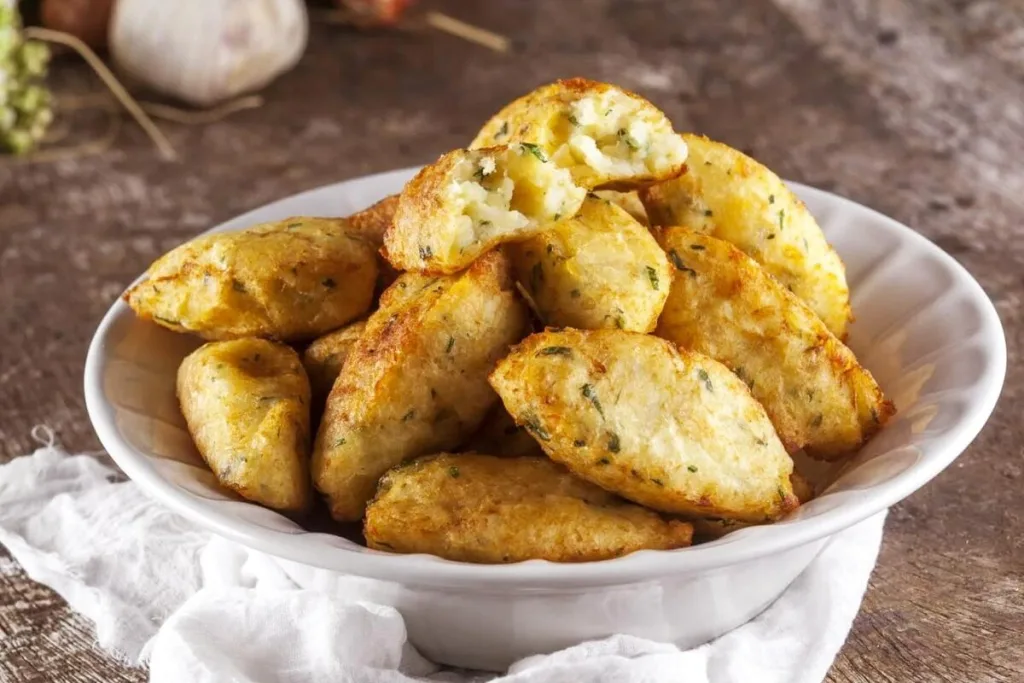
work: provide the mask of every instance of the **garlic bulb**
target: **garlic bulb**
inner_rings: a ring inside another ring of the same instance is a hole
[[[154,90],[199,106],[209,106],[246,92],[262,88],[278,75],[294,66],[304,51],[308,35],[308,21],[304,0],[116,0],[110,24],[108,42],[112,59],[121,71]]]

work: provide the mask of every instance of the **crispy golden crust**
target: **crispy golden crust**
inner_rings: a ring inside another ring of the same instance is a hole
[[[688,519],[694,528],[694,535],[698,542],[702,542],[717,539],[733,531],[756,525],[717,517],[704,517]],[[794,470],[790,477],[791,484],[794,492],[801,506],[814,498],[813,487],[804,477]]]
[[[182,412],[198,449],[220,483],[248,500],[285,512],[300,513],[306,511],[311,502],[308,462],[310,431],[310,387],[297,354],[289,347],[264,340],[248,338],[238,340],[207,343],[184,359],[177,373],[177,392]]]
[[[545,454],[536,441],[525,428],[518,426],[499,401],[491,409],[480,428],[461,450],[505,457],[512,456],[541,456]]]
[[[671,291],[656,332],[671,342],[718,359],[748,383],[755,398],[763,404],[780,437],[791,453],[804,447],[811,456],[829,461],[857,449],[895,413],[869,372],[858,364],[854,354],[842,344],[807,306],[738,249],[728,243],[675,226],[656,231],[656,237],[675,265]]]
[[[583,187],[628,190],[675,177],[683,171],[686,154],[686,147],[673,132],[671,123],[663,113],[643,97],[613,85],[580,78],[574,78],[545,85],[508,104],[485,124],[470,146],[476,148],[524,142],[536,143],[556,164],[571,171],[576,182]]]
[[[395,194],[381,200],[366,209],[351,215],[345,219],[351,231],[363,237],[379,248],[383,245],[384,234],[393,221],[399,200],[399,195]]]
[[[539,315],[546,324],[584,329],[616,328],[649,333],[654,329],[668,294],[672,269],[665,255],[649,232],[621,208],[597,197],[588,197],[574,217],[552,224],[543,232],[521,243],[509,245],[506,250],[513,262],[517,278],[528,291]]]
[[[254,336],[292,342],[309,339],[341,326],[365,313],[371,304],[378,268],[373,246],[347,230],[344,219],[295,217],[281,221],[257,225],[245,230],[199,237],[162,256],[148,269],[146,278],[123,295],[137,315],[179,332],[193,332],[206,339],[228,339]]]
[[[700,136],[683,134],[690,150],[687,171],[676,179],[641,191],[651,224],[657,226],[682,226],[732,243],[760,264],[813,310],[833,333],[842,339],[852,317],[843,263],[828,243],[814,218],[803,204],[771,170],[735,149]]]
[[[476,430],[496,398],[485,379],[496,361],[525,333],[528,315],[513,290],[509,264],[504,256],[496,252],[477,260],[467,271],[455,276],[433,278],[417,274],[405,274],[381,297],[381,308],[369,317],[366,328],[351,350],[331,392],[313,450],[313,476],[316,487],[327,497],[333,517],[340,520],[359,520],[381,474],[404,459],[456,446]]]
[[[543,457],[505,458],[474,454],[444,454],[421,459],[389,471],[381,481],[377,495],[367,509],[364,534],[371,548],[402,553],[431,553],[451,560],[480,563],[505,563],[541,559],[557,562],[596,561],[618,557],[642,549],[671,549],[689,546],[693,529],[685,522],[664,520],[655,513],[622,500],[593,485],[573,477],[567,470]]]
[[[393,221],[400,195],[396,194],[385,198],[364,210],[349,216],[345,219],[350,230],[370,242],[378,251],[383,245],[384,234]],[[376,291],[378,295],[385,290],[396,280],[400,273],[378,254],[378,260],[379,270]]]
[[[569,329],[533,334],[515,348],[493,371],[490,381],[517,422],[528,427],[550,458],[566,465],[573,473],[623,497],[663,512],[700,516],[709,515],[756,522],[776,519],[798,505],[789,480],[793,465],[760,405],[750,395],[744,383],[715,360],[675,347],[655,337],[616,330],[583,331]]]
[[[645,208],[636,191],[623,192],[611,190],[599,190],[594,192],[599,198],[608,200],[622,208],[634,218],[637,222],[646,227],[650,227],[650,225]]]
[[[314,406],[322,407],[352,347],[366,327],[366,321],[358,321],[314,340],[303,354],[302,361],[311,385]]]
[[[464,269],[479,256],[503,243],[525,239],[562,217],[575,214],[586,193],[574,184],[569,173],[553,164],[532,144],[475,150],[453,150],[423,169],[403,188],[392,224],[385,233],[382,254],[396,269],[448,274]]]

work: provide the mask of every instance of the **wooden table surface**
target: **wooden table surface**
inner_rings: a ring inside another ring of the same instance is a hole
[[[1024,1],[890,0],[657,1],[555,3],[542,0],[471,3],[440,3],[447,12],[512,37],[515,50],[504,56],[434,31],[361,33],[314,22],[309,51],[296,69],[265,90],[266,105],[205,127],[163,125],[182,157],[179,163],[162,163],[140,131],[126,122],[110,152],[51,163],[0,164],[0,462],[32,451],[31,427],[47,423],[71,451],[99,448],[84,409],[81,382],[86,345],[101,315],[127,284],[158,255],[212,225],[258,205],[317,185],[426,161],[469,140],[479,125],[503,103],[542,82],[575,74],[615,82],[649,96],[684,130],[700,131],[748,151],[786,177],[837,192],[895,217],[927,235],[972,272],[996,304],[1006,330],[1011,362],[1002,399],[984,432],[952,468],[892,510],[879,562],[858,618],[829,681],[1023,681],[1024,662],[1024,369],[1017,361],[1024,333]],[[51,591],[36,584],[0,549],[0,681],[142,681],[146,672],[121,666],[93,645],[91,628]],[[95,77],[71,58],[57,63],[51,82],[61,95],[99,93]],[[75,112],[66,143],[103,135],[103,113]]]

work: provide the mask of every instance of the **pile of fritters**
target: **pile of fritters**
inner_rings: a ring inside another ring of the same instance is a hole
[[[198,449],[220,482],[248,500],[297,516],[308,512],[318,491],[336,521],[363,521],[367,545],[396,553],[429,553],[464,562],[594,561],[645,549],[673,549],[744,526],[774,522],[814,495],[794,469],[792,453],[835,462],[857,450],[895,411],[843,341],[851,315],[843,264],[802,202],[767,168],[732,148],[695,135],[676,133],[666,116],[644,98],[611,85],[574,78],[542,87],[507,105],[484,126],[469,148],[450,151],[420,172],[399,194],[345,219],[299,217],[193,240],[159,259],[124,297],[140,317],[211,340],[182,361],[176,383],[182,410]]]

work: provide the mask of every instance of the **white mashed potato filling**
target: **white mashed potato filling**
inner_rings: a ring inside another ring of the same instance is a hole
[[[511,235],[522,235],[530,230],[576,213],[586,194],[585,190],[575,185],[569,172],[551,163],[535,145],[510,145],[507,150],[499,152],[493,150],[475,153],[461,163],[449,188],[455,211],[454,246],[461,251],[473,243],[489,243]]]
[[[659,175],[672,170],[685,162],[688,148],[682,138],[673,131],[670,123],[656,112],[645,108],[632,99],[614,91],[609,91],[583,98],[570,104],[569,117],[571,132],[567,142],[553,154],[561,166],[569,166],[572,162],[585,165],[602,177],[617,178],[646,175]]]

